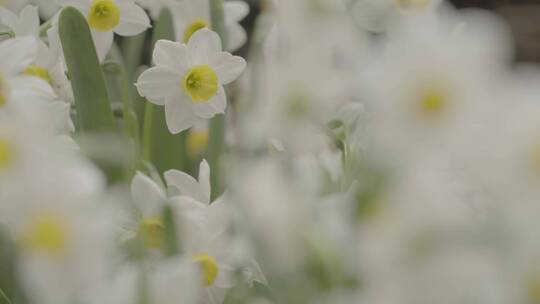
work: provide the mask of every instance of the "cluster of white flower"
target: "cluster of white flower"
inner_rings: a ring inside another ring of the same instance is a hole
[[[0,303],[15,304],[139,304],[398,303],[540,303],[540,238],[536,237],[540,176],[540,71],[535,64],[515,64],[510,30],[493,14],[479,10],[457,10],[443,0],[258,0],[260,11],[249,39],[248,62],[232,54],[246,44],[249,36],[239,23],[249,14],[249,4],[239,0],[0,0]]]

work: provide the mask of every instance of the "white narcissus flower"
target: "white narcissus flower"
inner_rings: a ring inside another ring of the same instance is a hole
[[[182,8],[178,11],[179,15],[176,24],[177,40],[186,43],[194,33],[203,28],[211,28],[210,8],[208,0],[186,0],[182,2]],[[226,49],[232,52],[240,48],[247,41],[247,35],[245,31],[239,23],[242,20],[249,14],[249,7],[244,1],[226,1],[224,4],[225,29],[228,41]]]
[[[63,6],[72,6],[79,10],[86,18],[91,30],[99,59],[103,60],[112,46],[114,34],[115,33],[121,36],[133,36],[138,34],[150,27],[150,21],[145,11],[140,7],[134,3],[134,0],[58,0],[59,4]]]
[[[156,65],[141,74],[136,85],[140,95],[157,105],[165,106],[166,122],[170,132],[176,134],[193,126],[224,112],[227,104],[225,91],[223,86],[237,79],[246,67],[245,59],[222,51],[221,40],[216,33],[207,29],[203,29],[196,32],[190,39],[187,44],[183,44],[165,40],[157,41],[153,56],[153,60]]]

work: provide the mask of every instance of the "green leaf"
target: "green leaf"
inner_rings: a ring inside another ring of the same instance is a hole
[[[122,110],[120,111],[123,124],[123,131],[126,137],[130,138],[132,145],[133,154],[138,156],[140,153],[139,149],[140,145],[139,123],[135,112],[130,92],[130,83],[124,67],[122,56],[116,44],[114,44],[107,58],[109,60],[102,64],[102,69],[104,73],[106,81],[108,93],[113,102],[113,108],[118,108]],[[129,165],[126,172],[128,179],[132,178],[135,172],[135,161],[130,165]]]
[[[166,206],[163,211],[164,236],[165,241],[164,244],[164,253],[168,256],[177,256],[180,252],[180,247],[177,241],[178,240],[176,230],[177,224],[176,226],[175,220],[171,206]]]
[[[143,136],[143,159],[149,161],[154,164],[160,174],[168,170],[173,169],[184,170],[188,167],[185,150],[185,132],[175,135],[171,134],[166,125],[164,107],[155,105],[146,101]],[[153,39],[153,45],[160,39],[175,40],[173,19],[171,13],[165,8],[154,26]]]
[[[212,191],[211,196],[213,200],[223,193],[223,185],[221,181],[222,176],[221,167],[221,158],[224,151],[225,141],[225,115],[217,115],[210,122],[209,148],[208,151],[208,161],[212,171],[211,180],[211,187]],[[227,40],[224,17],[224,0],[210,0],[210,5],[211,21],[213,30],[217,32],[221,38],[223,47],[225,50],[227,45]]]
[[[147,31],[142,32],[144,33],[129,37],[124,37],[122,40],[122,49],[124,60],[126,73],[130,83],[135,83],[138,76],[138,70],[141,65],[145,48],[145,44],[147,35]],[[143,121],[144,117],[144,106],[145,108],[144,98],[140,97],[135,86],[134,85],[130,87],[130,94],[134,109],[136,113],[138,121]]]
[[[73,7],[68,7],[62,10],[59,19],[59,32],[69,73],[71,79],[77,113],[78,127],[80,132],[112,132],[116,131],[116,124],[113,115],[103,75],[87,22],[83,15]]]

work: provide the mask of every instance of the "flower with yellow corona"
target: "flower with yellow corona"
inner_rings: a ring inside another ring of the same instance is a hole
[[[78,9],[86,18],[91,31],[99,58],[103,60],[112,46],[114,34],[122,36],[133,36],[138,34],[150,27],[150,21],[145,11],[132,0],[58,0],[59,4],[63,6],[72,6]]]
[[[246,67],[245,59],[222,51],[221,40],[216,33],[207,29],[203,29],[196,32],[189,40],[187,44],[183,44],[165,40],[159,40],[156,44],[153,55],[153,60],[156,66],[149,69],[142,73],[138,80],[136,85],[140,95],[157,105],[165,106],[166,123],[171,133],[176,134],[195,125],[201,124],[218,114],[224,113],[227,104],[225,91],[223,87],[238,78]]]

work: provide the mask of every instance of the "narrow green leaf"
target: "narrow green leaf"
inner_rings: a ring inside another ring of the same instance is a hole
[[[102,69],[104,73],[106,81],[108,93],[113,102],[113,108],[122,109],[120,111],[123,124],[123,131],[125,135],[131,142],[132,153],[138,160],[140,153],[139,149],[140,145],[139,123],[133,107],[133,103],[130,97],[130,86],[125,69],[124,70],[123,58],[118,47],[115,43],[108,56],[108,60],[102,64]],[[134,162],[126,168],[127,179],[130,180],[134,175],[136,167]]]
[[[177,135],[171,134],[166,125],[164,107],[155,105],[146,101],[143,135],[143,159],[154,164],[160,174],[170,169],[186,170],[187,162],[185,150],[185,131]],[[160,39],[175,40],[173,19],[171,13],[166,9],[161,12],[160,17],[154,26],[153,39],[153,45]]]
[[[208,161],[212,171],[211,178],[211,195],[212,201],[218,197],[223,193],[224,186],[221,181],[222,177],[221,166],[221,160],[225,143],[225,115],[221,114],[215,116],[210,123],[209,143],[207,155]]]
[[[73,7],[68,7],[62,10],[59,19],[59,32],[72,85],[77,113],[78,127],[80,132],[112,132],[116,130],[116,126],[107,92],[106,86],[97,55],[87,23],[83,15]]]
[[[168,256],[175,256],[180,253],[180,249],[179,245],[177,241],[178,240],[176,230],[177,224],[176,226],[175,220],[171,206],[166,206],[163,211],[164,236],[165,241],[164,246],[164,253]]]
[[[123,140],[119,135],[103,73],[86,19],[79,11],[72,7],[65,7],[59,15],[59,33],[73,90],[76,112],[76,122],[78,138],[87,144],[80,145],[84,152],[100,166],[107,176],[109,183],[121,182],[124,178],[125,164],[106,160],[109,147],[102,142],[103,134],[110,138],[114,138],[115,143]]]
[[[124,59],[126,73],[131,85],[136,82],[138,75],[138,70],[142,63],[145,46],[147,30],[142,33],[134,36],[122,38],[122,51]],[[140,97],[134,85],[130,86],[130,95],[138,121],[143,121],[144,117],[144,106],[145,108],[144,98]]]
[[[4,226],[0,226],[0,304],[11,304],[18,293],[19,288],[15,279],[16,269],[16,252],[14,243],[9,237],[8,230]]]

